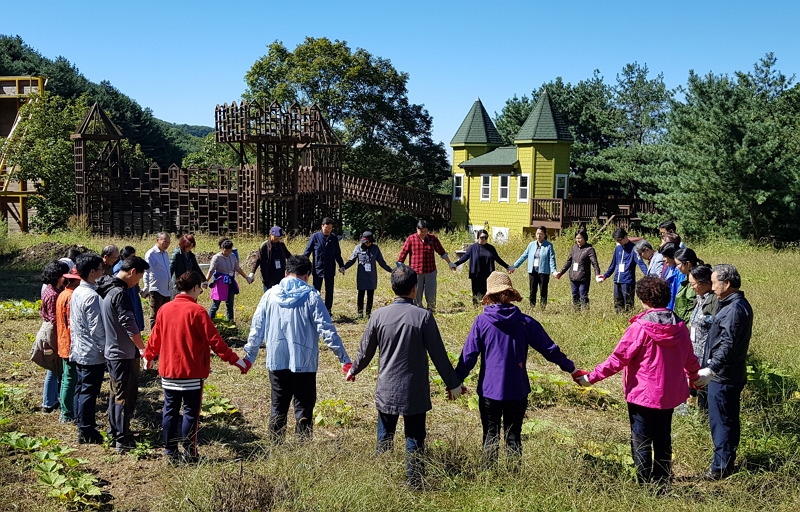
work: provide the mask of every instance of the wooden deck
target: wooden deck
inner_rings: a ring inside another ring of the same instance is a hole
[[[560,230],[574,224],[604,223],[613,217],[612,223],[626,229],[638,226],[641,222],[640,213],[656,213],[654,205],[639,199],[574,199],[534,198],[531,205],[531,226],[544,226],[549,229]]]

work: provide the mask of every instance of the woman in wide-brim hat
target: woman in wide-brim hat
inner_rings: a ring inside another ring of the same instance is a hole
[[[520,311],[512,302],[523,300],[521,294],[514,289],[509,275],[495,271],[487,279],[487,292],[482,301],[485,311],[476,318],[463,348],[456,370],[457,378],[463,381],[475,365],[480,354],[481,361],[477,390],[483,432],[484,464],[494,464],[498,455],[501,423],[504,429],[508,456],[517,460],[521,454],[521,428],[528,402],[527,397],[531,389],[526,367],[529,346],[541,353],[546,359],[572,375],[575,381],[588,373],[576,368],[573,362],[565,356],[536,320]]]

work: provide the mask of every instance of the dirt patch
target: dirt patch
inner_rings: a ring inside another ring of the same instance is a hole
[[[212,257],[217,253],[208,251],[206,252],[195,252],[195,256],[197,260],[198,264],[209,264]]]
[[[91,251],[87,247],[80,245],[69,245],[56,242],[43,242],[32,246],[21,249],[5,255],[0,256],[0,267],[5,267],[19,269],[41,269],[49,262],[63,257],[67,250],[71,248],[77,248],[81,253]]]

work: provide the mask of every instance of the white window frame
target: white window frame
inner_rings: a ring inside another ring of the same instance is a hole
[[[455,174],[453,177],[453,201],[463,201],[464,197],[463,196],[464,182],[465,174]],[[460,189],[460,194],[456,195],[457,188]],[[460,184],[456,185],[456,181],[459,180]]]
[[[492,175],[481,175],[480,194],[480,202],[491,202],[491,189]],[[487,197],[484,197],[484,179],[488,179],[487,193]]]
[[[498,202],[510,202],[510,175],[498,175]],[[501,195],[504,188],[507,196],[503,199]],[[506,182],[505,186],[502,185],[504,178]]]
[[[556,174],[554,182],[554,197],[556,198],[567,199],[568,191],[568,184],[569,178],[568,174]],[[564,185],[563,189],[559,188],[558,185],[559,178],[564,177]],[[563,196],[559,196],[559,190],[563,190]]]
[[[530,174],[520,174],[518,177],[518,184],[517,203],[528,203],[530,195]],[[525,187],[522,187],[521,182],[522,184],[522,178],[526,178],[527,182]],[[521,191],[524,189],[526,193],[524,199],[521,199]]]

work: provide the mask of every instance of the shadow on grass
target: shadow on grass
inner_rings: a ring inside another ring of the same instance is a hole
[[[40,274],[35,272],[2,269],[3,279],[3,284],[0,288],[0,300],[23,300],[34,301],[39,300],[42,284],[39,278]]]

